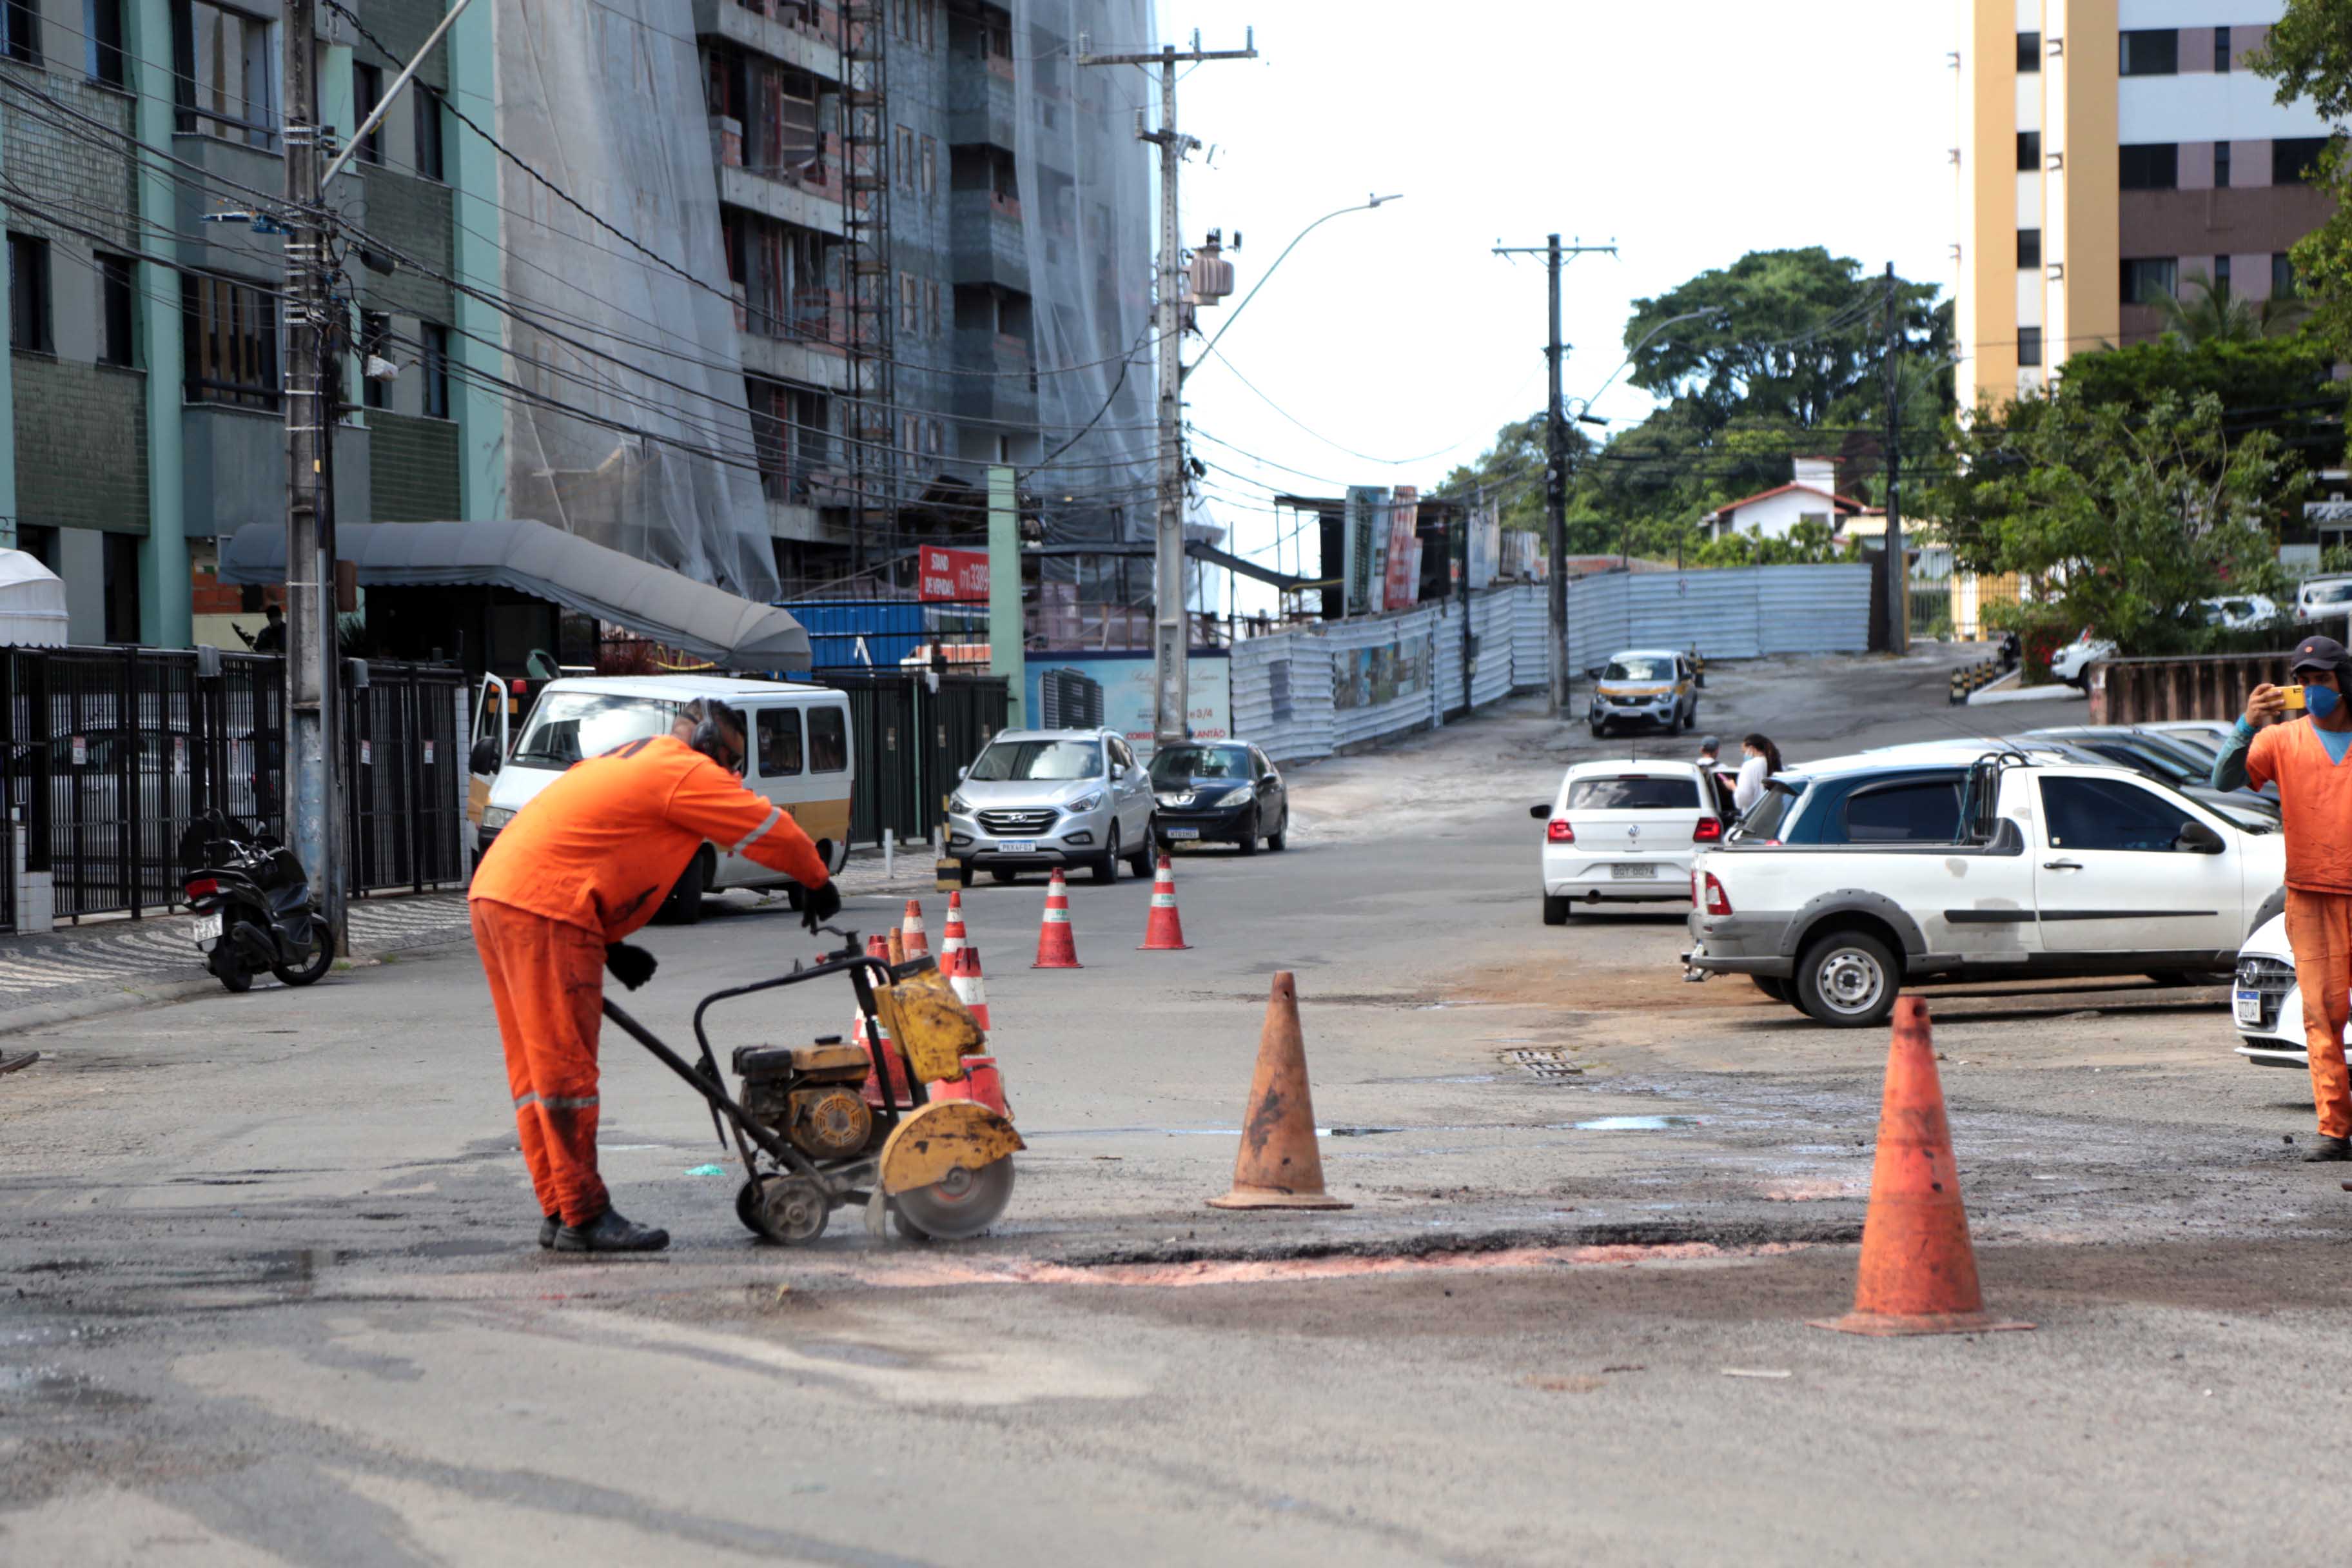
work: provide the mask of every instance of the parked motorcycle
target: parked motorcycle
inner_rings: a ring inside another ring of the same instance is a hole
[[[240,825],[217,811],[206,811],[191,824],[181,844],[184,894],[196,917],[192,933],[213,974],[232,993],[247,992],[254,975],[266,970],[291,987],[313,984],[331,968],[336,948],[329,924],[313,905],[307,875],[298,858],[270,834],[248,834]]]

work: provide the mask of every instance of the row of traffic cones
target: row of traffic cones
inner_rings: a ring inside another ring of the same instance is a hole
[[[1036,958],[1033,969],[1080,968],[1071,923],[1066,883],[1060,868],[1053,870],[1042,922]],[[1158,859],[1145,935],[1139,952],[1187,951],[1175,890],[1172,860],[1165,854]]]

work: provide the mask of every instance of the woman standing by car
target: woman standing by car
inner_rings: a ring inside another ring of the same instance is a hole
[[[1783,771],[1782,758],[1776,745],[1761,733],[1749,733],[1741,742],[1744,757],[1734,789],[1734,808],[1743,816],[1763,795],[1767,779]]]

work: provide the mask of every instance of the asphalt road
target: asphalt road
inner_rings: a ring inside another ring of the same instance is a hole
[[[1849,1301],[1885,1039],[1822,1030],[1737,983],[1680,981],[1678,918],[1633,913],[1540,926],[1528,807],[1591,742],[1524,706],[1376,754],[1297,770],[1297,843],[1286,854],[1179,859],[1187,953],[1139,953],[1149,885],[1072,889],[1082,972],[1030,971],[1042,888],[982,886],[966,898],[1025,1152],[1011,1212],[991,1237],[948,1247],[870,1243],[852,1215],[798,1252],[755,1245],[740,1227],[699,1103],[624,1040],[607,1041],[604,1165],[625,1213],[672,1226],[667,1256],[617,1262],[540,1255],[479,973],[466,950],[393,955],[303,991],[213,996],[12,1036],[48,1058],[0,1080],[0,1563],[2305,1563],[2338,1557],[2352,1512],[2336,1483],[2351,1303],[2339,1169],[2291,1163],[2311,1118],[2300,1078],[2242,1067],[2217,993],[2129,986],[1933,994],[1942,1068],[1990,1304],[2035,1332],[1907,1341],[1852,1340],[1804,1326]],[[1792,759],[1953,731],[1936,655],[1718,668],[1704,726],[1771,732]],[[1349,1211],[1235,1215],[1202,1206],[1227,1184],[1267,984],[1278,968],[1297,973],[1326,1168]],[[676,1037],[697,996],[812,951],[788,916],[731,899],[698,928],[652,932],[663,971],[631,1006]],[[846,991],[714,1015],[723,1044],[838,1032]],[[865,895],[850,914],[874,927],[896,910]]]

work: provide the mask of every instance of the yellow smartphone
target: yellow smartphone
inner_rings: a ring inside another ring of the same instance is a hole
[[[2305,688],[2301,684],[2294,684],[2278,688],[2286,707],[2289,711],[2302,711],[2306,709]]]

